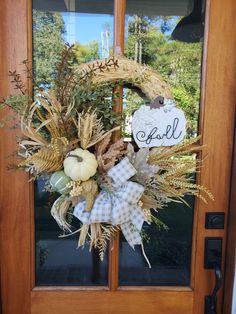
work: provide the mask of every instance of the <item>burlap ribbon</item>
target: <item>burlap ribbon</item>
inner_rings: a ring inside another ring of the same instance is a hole
[[[142,209],[137,205],[144,191],[144,187],[137,183],[128,180],[136,174],[136,170],[129,161],[130,160],[126,157],[108,171],[108,175],[112,180],[112,191],[102,190],[96,198],[91,212],[85,212],[85,201],[79,202],[76,206],[73,213],[79,220],[85,224],[98,223],[109,223],[115,225],[119,225],[128,243],[134,248],[134,245],[142,244],[142,240],[140,234],[145,217]]]

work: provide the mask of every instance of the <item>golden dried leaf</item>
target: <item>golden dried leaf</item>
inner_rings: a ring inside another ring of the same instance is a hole
[[[19,164],[19,167],[30,167],[38,174],[44,172],[52,172],[57,171],[63,168],[63,164],[64,156],[69,148],[69,144],[66,138],[61,138],[57,139],[52,139],[52,141],[50,145],[42,147],[42,148],[35,153]]]
[[[83,182],[82,181],[81,188],[82,186],[82,191],[80,195],[85,198],[86,204],[85,210],[86,212],[90,212],[92,209],[95,199],[96,196],[98,192],[98,187],[97,182],[91,179]]]
[[[109,146],[110,142],[110,136],[106,136],[102,141],[97,144],[96,149],[96,155],[98,162],[98,168],[101,173],[107,171],[114,166],[117,161],[118,160],[125,155],[127,151],[126,149],[126,145],[121,138],[120,140]]]

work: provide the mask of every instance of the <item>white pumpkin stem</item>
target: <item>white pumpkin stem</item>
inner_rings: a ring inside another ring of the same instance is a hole
[[[71,154],[69,154],[68,157],[72,157],[76,158],[78,162],[82,162],[83,160],[83,158],[77,155]]]

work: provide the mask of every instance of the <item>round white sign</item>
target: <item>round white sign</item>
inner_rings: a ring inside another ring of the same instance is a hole
[[[175,145],[181,142],[184,138],[186,134],[186,119],[183,110],[180,109],[174,106],[165,106],[158,108],[152,109],[147,105],[142,105],[134,114],[132,120],[132,131],[134,139],[137,144],[139,148],[146,147],[170,146]]]

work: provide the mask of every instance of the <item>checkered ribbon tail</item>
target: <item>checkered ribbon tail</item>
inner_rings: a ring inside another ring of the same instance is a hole
[[[145,217],[142,209],[138,206],[138,202],[144,191],[144,187],[137,183],[128,180],[135,175],[136,171],[126,156],[115,166],[109,170],[108,175],[112,180],[113,192],[101,191],[96,198],[91,212],[85,212],[85,201],[79,202],[76,206],[73,214],[81,221],[85,224],[98,223],[110,223],[114,225],[120,225],[122,232],[130,246],[134,248],[134,245],[141,244],[142,240],[140,234]]]

